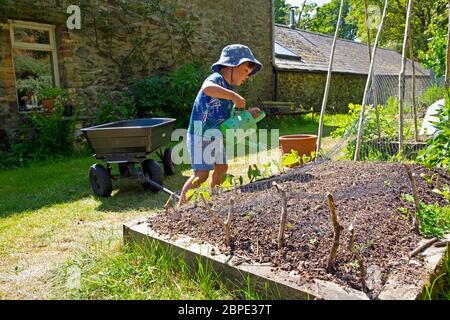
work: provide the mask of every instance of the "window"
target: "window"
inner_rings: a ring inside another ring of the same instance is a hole
[[[28,111],[40,108],[39,101],[39,91],[46,87],[59,87],[59,78],[55,37],[55,26],[14,20],[10,20],[10,29],[12,48],[12,54],[16,84],[17,98],[19,106],[19,111]]]

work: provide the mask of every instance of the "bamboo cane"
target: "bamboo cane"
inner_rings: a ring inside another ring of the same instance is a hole
[[[409,41],[410,55],[412,67],[412,106],[413,112],[414,128],[414,132],[415,142],[418,142],[418,129],[417,116],[416,95],[415,74],[415,70],[414,53],[413,49],[412,32],[410,32],[409,35]]]
[[[379,112],[378,105],[377,92],[376,83],[374,80],[374,75],[372,75],[372,79],[370,79],[371,83],[371,86],[374,99],[374,105],[376,117],[377,131],[379,140],[381,137],[381,130]],[[369,63],[370,63],[372,59],[371,50],[371,40],[369,24],[368,18],[368,0],[364,0],[365,12],[365,21],[366,25],[367,41],[368,49]]]
[[[334,37],[331,50],[329,64],[327,77],[324,95],[322,104],[319,122],[318,137],[316,147],[316,153],[318,156],[320,150],[323,131],[323,124],[324,116],[328,98],[330,85],[331,75],[335,50],[337,38],[338,38],[339,30],[342,17],[342,14],[345,0],[341,0],[340,8]]]
[[[410,29],[411,12],[412,4],[412,0],[408,0],[408,4],[406,16],[406,21],[405,28],[403,45],[402,54],[402,61],[401,70],[399,76],[399,134],[399,153],[402,154],[403,152],[404,128],[403,105],[404,101],[405,89],[405,79],[406,57],[406,50]]]
[[[354,157],[354,161],[359,161],[359,155],[361,147],[361,144],[364,126],[364,119],[367,97],[367,95],[369,90],[373,72],[375,57],[376,59],[376,52],[378,43],[384,23],[386,19],[387,13],[387,9],[389,4],[389,0],[385,0],[385,3],[382,18],[378,30],[375,40],[374,45],[372,52],[371,62],[369,68],[369,72],[364,92],[359,121],[357,140],[356,145]]]

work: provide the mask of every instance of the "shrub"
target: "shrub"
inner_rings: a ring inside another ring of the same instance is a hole
[[[72,154],[75,125],[74,120],[63,120],[63,106],[58,103],[53,113],[31,112],[21,117],[22,122],[16,138],[16,142],[11,144],[10,149],[6,150],[0,151],[0,169],[17,168],[28,164],[34,161],[57,156],[67,156]]]
[[[440,86],[436,84],[433,85],[423,92],[419,99],[421,103],[425,105],[425,106],[429,106],[435,102],[446,97],[447,90],[444,86]]]
[[[125,93],[124,92],[120,92],[113,97],[108,98],[104,96],[104,102],[101,106],[100,110],[96,115],[96,123],[105,123],[117,121],[121,120],[132,119],[138,117],[137,111],[136,111],[134,99]]]
[[[429,168],[434,167],[439,167],[450,168],[450,94],[447,92],[445,103],[443,108],[439,108],[438,112],[436,116],[440,121],[433,124],[437,129],[431,138],[427,140],[427,147],[419,152],[417,160]]]
[[[58,87],[48,86],[43,86],[43,87],[39,89],[37,96],[40,101],[49,99],[53,100],[65,94],[66,90],[62,88]]]
[[[173,72],[165,76],[152,76],[142,79],[132,79],[129,84],[129,87],[121,89],[121,93],[117,96],[112,98],[105,98],[96,119],[100,122],[107,122],[136,117],[140,118],[163,117],[172,117],[177,119],[176,125],[181,126],[187,126],[189,119],[192,106],[203,80],[206,75],[206,71],[202,68],[192,63],[184,65]]]

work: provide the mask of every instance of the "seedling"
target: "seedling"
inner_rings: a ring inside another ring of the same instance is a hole
[[[296,166],[307,163],[315,159],[315,152],[312,152],[310,156],[309,156],[305,154],[301,156],[300,157],[297,150],[292,149],[290,153],[287,153],[283,155],[282,160],[282,165],[285,167],[291,167]]]
[[[388,188],[392,188],[393,184],[393,181],[389,179],[387,180],[385,180],[384,183]]]
[[[435,193],[440,195],[444,197],[447,202],[450,203],[450,189],[449,185],[445,185],[442,190],[440,190],[437,188],[433,189],[432,191]]]
[[[243,183],[243,177],[241,176],[236,177],[233,175],[228,173],[224,175],[222,179],[222,184],[220,185],[220,189],[225,190],[229,190],[233,188],[235,186],[244,184]]]
[[[315,236],[313,239],[312,237],[309,241],[309,242],[312,246],[316,246],[317,244],[317,239]]]
[[[431,176],[431,177],[426,174],[422,173],[421,172],[420,177],[425,180],[428,185],[431,186],[433,185],[433,182],[434,178],[438,176],[438,174],[436,173]]]
[[[186,198],[190,201],[194,201],[194,203],[198,203],[202,198],[202,195],[205,200],[210,201],[212,200],[212,198],[209,187],[205,181],[197,188],[195,188],[191,189],[186,192]],[[192,182],[192,184],[194,184],[198,181],[199,177],[196,177]]]
[[[257,178],[262,177],[261,171],[260,170],[257,166],[256,164],[252,164],[254,165],[249,165],[247,173],[249,180],[250,178],[250,183],[256,180]]]

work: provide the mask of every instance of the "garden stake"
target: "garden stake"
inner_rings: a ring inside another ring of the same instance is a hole
[[[164,206],[166,216],[167,214],[168,216],[168,211],[169,207],[171,207],[175,210],[173,203],[173,194],[172,194],[167,201]]]
[[[350,234],[349,242],[348,243],[348,247],[347,247],[350,252],[352,252],[353,245],[354,241],[354,229],[353,224],[351,224],[348,229],[348,230]]]
[[[327,269],[329,272],[334,265],[337,252],[339,246],[339,242],[340,234],[343,229],[343,227],[339,224],[334,201],[332,195],[329,193],[327,193],[327,197],[328,203],[330,209],[330,213],[333,225],[334,232],[334,236],[333,243],[327,263]]]
[[[349,233],[350,231],[350,236],[349,245],[348,247],[349,251],[353,253],[359,264],[360,270],[360,279],[362,287],[364,292],[368,292],[367,287],[365,279],[366,275],[366,270],[363,259],[362,258],[359,252],[357,247],[354,244],[355,235],[354,230],[353,224],[351,224],[348,229]]]
[[[230,246],[230,228],[232,220],[232,214],[234,207],[234,198],[233,196],[230,200],[230,206],[227,219],[225,222],[217,215],[213,212],[210,206],[206,200],[203,194],[201,194],[202,199],[208,211],[217,222],[223,227],[225,235],[225,240],[226,246]]]
[[[287,211],[287,203],[286,192],[274,181],[271,185],[275,186],[281,197],[282,201],[282,207],[278,237],[278,249],[282,248],[284,244],[285,234],[286,221]]]
[[[436,242],[440,240],[439,239],[435,237],[430,240],[426,242],[422,245],[418,247],[412,251],[411,250],[410,256],[411,258],[419,253],[423,251],[429,247]]]
[[[435,185],[436,189],[440,189],[439,190],[441,189],[440,177],[439,173],[436,177],[436,183]]]
[[[413,193],[415,210],[415,215],[413,221],[414,229],[418,234],[419,232],[419,220],[418,213],[420,208],[419,204],[419,200],[415,180],[410,168],[407,164],[403,164],[406,170],[408,176],[411,183]]]

